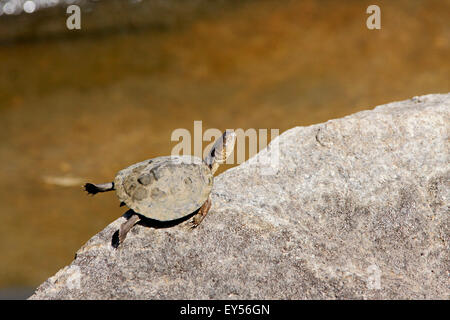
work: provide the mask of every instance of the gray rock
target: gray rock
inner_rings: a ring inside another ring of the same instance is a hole
[[[155,228],[139,225],[132,229],[124,244],[116,250],[111,245],[112,236],[126,218],[120,217],[92,238],[78,251],[75,260],[41,285],[30,299],[355,299],[389,299],[450,298],[449,221],[449,150],[450,94],[434,94],[380,106],[374,109],[309,127],[297,127],[286,131],[256,156],[239,166],[231,169],[216,178],[212,194],[213,206],[205,220],[197,229],[189,230],[186,222],[171,228]],[[275,159],[269,169],[265,164]]]

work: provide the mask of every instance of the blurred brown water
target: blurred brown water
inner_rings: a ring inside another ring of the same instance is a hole
[[[193,120],[202,120],[204,128],[278,128],[282,132],[294,126],[304,126],[343,116],[381,104],[418,95],[450,91],[450,1],[432,0],[376,1],[381,8],[382,29],[374,31],[366,29],[366,9],[372,1],[151,1],[130,5],[119,1],[101,2],[82,15],[82,31],[68,31],[65,27],[65,8],[54,8],[28,15],[0,18],[0,194],[0,287],[36,286],[72,260],[76,250],[92,236],[124,212],[113,193],[87,197],[80,188],[81,181],[109,182],[118,170],[137,161],[170,153],[176,143],[170,140],[172,131],[178,128],[193,130]]]

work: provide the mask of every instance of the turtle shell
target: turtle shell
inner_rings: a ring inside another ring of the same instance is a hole
[[[174,220],[189,215],[201,207],[207,199],[213,186],[213,176],[210,169],[200,158],[191,156],[163,156],[137,163],[118,172],[114,180],[114,184],[118,198],[134,211],[146,217],[162,221]]]

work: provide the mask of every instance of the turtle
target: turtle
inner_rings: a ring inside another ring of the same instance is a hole
[[[237,137],[233,130],[227,129],[216,141],[204,159],[193,156],[181,155],[162,156],[136,163],[118,172],[113,182],[99,184],[87,183],[83,186],[86,192],[91,195],[115,190],[121,206],[126,204],[131,210],[132,214],[119,228],[118,236],[119,244],[123,243],[127,234],[136,223],[140,221],[143,217],[164,222],[178,220],[196,212],[191,222],[192,229],[197,227],[204,219],[211,207],[211,199],[210,195],[213,185],[214,175],[220,164],[224,163],[232,152]]]

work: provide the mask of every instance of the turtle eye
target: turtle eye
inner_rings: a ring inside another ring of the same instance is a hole
[[[211,151],[211,157],[214,157],[215,155],[216,150],[214,147]]]

